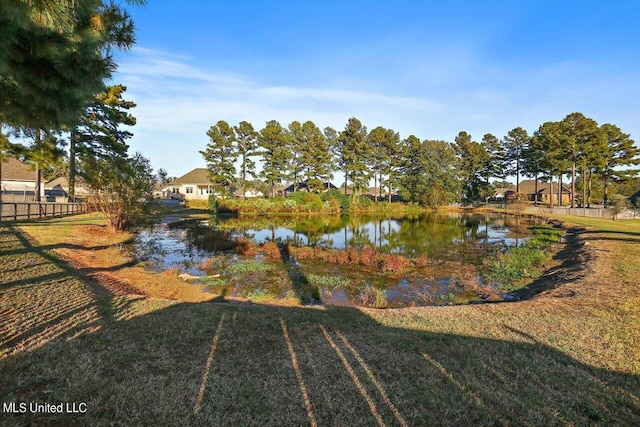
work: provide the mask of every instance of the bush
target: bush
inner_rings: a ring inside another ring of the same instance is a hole
[[[117,230],[125,230],[130,228],[147,213],[152,196],[152,192],[155,180],[149,160],[143,157],[139,152],[132,157],[128,157],[116,155],[104,158],[99,158],[88,156],[82,157],[83,177],[92,192],[89,201],[93,209],[103,213],[109,226]]]
[[[331,189],[321,195],[321,199],[324,201],[335,201],[334,204],[337,203],[342,211],[348,211],[351,203],[349,197],[339,190],[335,189]]]

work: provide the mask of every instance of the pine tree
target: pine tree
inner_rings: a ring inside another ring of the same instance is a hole
[[[340,134],[338,141],[339,163],[345,174],[345,194],[350,180],[353,185],[353,195],[354,199],[358,198],[359,191],[368,187],[369,180],[372,176],[367,164],[372,152],[371,148],[367,142],[367,130],[358,119],[353,117],[348,120],[344,130]]]
[[[235,168],[234,163],[237,158],[237,152],[234,146],[236,140],[236,136],[234,130],[226,121],[220,120],[206,132],[210,142],[204,151],[200,151],[206,161],[210,180],[223,188],[225,193],[229,193],[229,187],[235,178]]]
[[[523,159],[523,154],[530,142],[530,138],[527,132],[522,127],[517,127],[508,132],[508,133],[503,139],[504,146],[506,153],[506,157],[508,164],[507,175],[516,174],[516,192],[519,192],[519,185],[521,170],[521,163]]]
[[[246,199],[245,189],[247,181],[247,174],[253,178],[256,177],[255,171],[256,165],[252,158],[258,154],[258,134],[250,123],[245,121],[241,121],[238,126],[234,127],[236,135],[237,150],[240,161],[240,174],[242,195],[243,199]]]
[[[287,165],[290,159],[290,153],[288,149],[289,134],[285,130],[277,121],[273,120],[266,123],[266,126],[260,132],[258,136],[258,141],[262,151],[262,171],[260,176],[268,182],[271,188],[272,193],[272,197],[275,197],[275,186],[288,176],[287,171]]]
[[[300,160],[303,168],[303,176],[307,183],[308,190],[318,192],[322,191],[324,187],[324,183],[329,181],[332,177],[332,161],[331,142],[312,121],[307,121],[302,124],[302,133],[304,136],[305,145],[302,151]]]
[[[467,202],[475,200],[482,196],[487,191],[483,177],[483,169],[489,157],[482,145],[477,142],[472,140],[471,136],[465,131],[461,131],[456,137],[454,147],[456,153],[459,158],[459,171],[465,182],[464,187],[464,196]]]
[[[634,142],[629,135],[622,132],[620,128],[611,124],[603,124],[601,127],[606,143],[606,149],[602,154],[604,158],[604,166],[601,172],[604,183],[604,203],[606,207],[609,201],[608,194],[608,187],[611,182],[631,177],[637,174],[638,170],[626,169],[615,169],[621,166],[637,165],[640,164],[640,148],[634,146]]]
[[[132,137],[133,133],[122,128],[122,126],[132,126],[136,125],[136,118],[128,111],[137,105],[133,102],[124,100],[122,96],[126,89],[122,84],[107,87],[95,97],[94,101],[89,104],[78,126],[71,132],[70,141],[69,172],[69,194],[71,199],[75,198],[76,162],[76,155],[82,157],[91,156],[105,158],[113,155],[124,156],[129,148],[126,141]]]

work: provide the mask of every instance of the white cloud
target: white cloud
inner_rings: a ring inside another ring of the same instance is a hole
[[[276,119],[284,126],[293,121],[313,120],[319,127],[331,126],[340,131],[349,117],[356,116],[368,127],[383,126],[393,128],[405,137],[412,133],[421,138],[452,140],[459,131],[465,130],[478,140],[487,132],[502,138],[510,129],[520,126],[532,132],[545,121],[559,120],[571,112],[580,111],[601,123],[613,122],[637,140],[640,133],[637,118],[640,114],[640,89],[637,75],[616,73],[615,68],[574,62],[542,63],[516,69],[489,63],[466,52],[438,52],[435,57],[417,51],[418,59],[409,57],[375,73],[368,70],[366,78],[332,71],[324,80],[317,79],[323,70],[315,66],[313,77],[296,75],[297,86],[290,85],[287,75],[261,75],[259,69],[250,70],[254,75],[233,72],[210,65],[200,65],[192,58],[137,47],[122,59],[115,81],[129,86],[126,97],[139,104],[134,113],[138,119],[131,147],[150,157],[154,166],[166,169],[174,176],[205,165],[199,152],[207,145],[206,129],[219,120],[227,120],[231,125],[247,119],[258,130],[269,120]],[[335,66],[329,58],[320,61],[329,69]]]

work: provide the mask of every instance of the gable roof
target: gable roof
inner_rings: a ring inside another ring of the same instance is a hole
[[[209,173],[208,169],[204,168],[196,168],[184,175],[178,178],[169,184],[166,185],[171,186],[189,184],[194,184],[211,185],[213,184],[209,178]]]
[[[519,187],[520,193],[527,194],[534,194],[536,189],[535,184],[535,180],[524,180],[519,183]],[[537,190],[537,194],[544,194],[549,193],[549,183],[545,183],[538,181]],[[558,183],[553,181],[552,188],[552,192],[557,194],[558,190]],[[509,189],[509,191],[516,193],[516,185],[512,185]],[[562,190],[563,193],[570,193],[570,190],[563,185]]]
[[[2,174],[0,178],[4,181],[24,181],[35,182],[35,172],[31,170],[29,165],[18,160],[14,158],[8,158],[8,160],[2,162]]]

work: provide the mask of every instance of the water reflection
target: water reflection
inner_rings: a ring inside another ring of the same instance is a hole
[[[278,217],[264,218],[220,218],[214,226],[219,229],[232,231],[260,243],[272,240],[282,242],[288,242],[296,246],[319,245],[330,248],[343,249],[350,247],[361,248],[365,246],[374,246],[381,252],[394,253],[414,258],[423,255],[445,259],[455,259],[458,255],[455,247],[465,248],[465,243],[499,244],[508,247],[521,244],[526,236],[526,227],[508,219],[504,215],[488,214],[441,214],[433,213],[414,218],[399,217],[343,216],[299,218]]]
[[[527,238],[527,225],[501,215],[491,214],[431,214],[416,217],[382,216],[236,217],[180,220],[169,216],[160,223],[139,232],[131,250],[157,272],[173,269],[196,276],[221,275],[220,280],[215,280],[214,292],[222,292],[229,296],[240,297],[272,295],[278,298],[291,298],[296,292],[296,281],[305,284],[304,300],[337,305],[360,305],[392,307],[465,302],[482,299],[476,288],[484,286],[479,279],[484,258],[507,247],[522,244]],[[337,265],[315,259],[294,259],[270,260],[261,253],[240,257],[233,251],[239,238],[249,239],[258,244],[274,241],[300,247],[315,246],[341,250],[375,247],[377,252],[400,255],[413,260],[426,257],[428,264],[395,274],[348,263]],[[233,273],[233,265],[247,261],[253,256],[255,261],[271,263],[269,272],[247,274]],[[349,286],[310,286],[308,277],[315,276],[343,278]],[[291,267],[297,268],[293,275]]]

